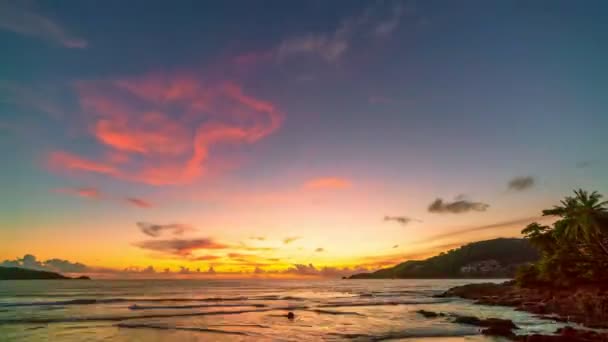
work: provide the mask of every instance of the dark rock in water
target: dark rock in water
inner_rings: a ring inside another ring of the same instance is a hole
[[[486,335],[503,336],[515,336],[512,332],[513,329],[518,329],[517,325],[514,324],[511,320],[505,319],[493,318],[481,319],[477,317],[471,316],[456,316],[453,322],[456,323],[472,325],[483,327],[487,327],[489,329],[485,329],[481,332]]]
[[[427,318],[434,318],[439,316],[441,315],[435,312],[424,310],[419,310],[415,312]]]
[[[440,295],[437,295],[437,297],[459,297],[467,299],[479,299],[488,296],[495,296],[503,294],[510,289],[509,285],[502,284],[488,283],[477,283],[473,284],[469,284],[452,288]]]
[[[482,322],[485,326],[499,328],[514,329],[518,329],[517,325],[514,324],[511,320],[505,319],[491,318],[487,318],[489,319],[482,320]]]
[[[539,334],[523,335],[512,337],[515,341],[528,342],[608,342],[608,333],[604,332],[599,332],[588,330],[580,330],[567,326],[556,330],[555,335],[543,335]]]
[[[484,335],[493,336],[499,336],[511,338],[515,337],[515,335],[512,330],[512,329],[505,326],[489,326],[491,327],[482,330],[482,334]]]
[[[481,321],[479,318],[472,316],[457,316],[454,320],[453,322],[456,323],[472,325],[478,326],[482,326]]]
[[[88,276],[81,276],[74,279],[83,280],[90,280],[92,279]]]
[[[286,317],[291,320],[293,320],[295,318],[295,314],[293,312],[289,312]]]
[[[454,323],[473,325],[483,327],[488,327],[481,331],[483,335],[494,336],[500,336],[504,337],[513,338],[516,336],[512,330],[518,328],[511,320],[494,318],[481,319],[477,317],[471,316],[458,316],[454,319]]]

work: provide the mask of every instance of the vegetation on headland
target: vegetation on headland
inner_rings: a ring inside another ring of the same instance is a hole
[[[393,267],[382,269],[372,273],[365,273],[352,275],[351,279],[394,278],[509,278],[514,276],[517,269],[520,265],[535,261],[540,257],[538,252],[526,239],[504,238],[474,242],[424,260],[412,260],[401,263]]]
[[[55,272],[44,271],[28,269],[17,267],[0,267],[0,280],[23,280],[46,279],[91,279],[87,276],[83,276],[76,278],[70,278]]]
[[[529,264],[520,268],[515,280],[501,284],[470,284],[450,289],[440,296],[445,297],[458,297],[475,300],[477,304],[488,305],[513,306],[518,309],[561,321],[581,323],[589,327],[608,328],[608,258],[608,202],[603,202],[600,193],[577,190],[554,207],[543,211],[543,215],[558,217],[557,221],[550,226],[533,223],[527,226],[522,232],[528,241],[540,251],[541,257],[537,262]],[[601,336],[575,337],[565,336],[563,341],[608,341],[608,333]]]
[[[521,268],[518,272],[516,279],[518,284],[523,287],[534,287],[545,286],[569,288],[584,285],[602,284],[608,285],[608,201],[602,201],[602,195],[596,192],[589,192],[582,190],[575,190],[573,196],[568,196],[551,209],[543,210],[543,216],[553,216],[559,218],[554,224],[550,226],[533,223],[527,226],[522,232],[528,241],[540,251],[541,257],[538,262]]]

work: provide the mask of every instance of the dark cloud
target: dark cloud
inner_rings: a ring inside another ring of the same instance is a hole
[[[248,239],[260,241],[265,241],[266,239],[266,237],[262,236],[253,236]]]
[[[133,244],[140,248],[172,255],[184,257],[189,257],[194,250],[224,249],[229,248],[229,246],[221,243],[216,242],[209,238],[198,238],[196,239],[182,239],[160,240],[148,240],[135,243]]]
[[[395,245],[391,248],[398,248],[399,246],[400,245]]]
[[[149,235],[147,236],[157,237],[161,236],[164,232],[168,232],[174,235],[181,235],[185,232],[192,231],[196,230],[192,226],[184,224],[154,224],[142,222],[137,222],[136,224],[144,234]]]
[[[323,252],[326,250],[324,248],[318,247],[320,248],[316,248],[315,251],[316,252]]]
[[[521,176],[523,177],[518,177],[514,178],[508,182],[508,188],[511,190],[519,191],[523,191],[529,189],[533,187],[535,183],[535,179],[533,177],[529,176]]]
[[[155,268],[152,266],[148,266],[144,268],[142,268],[135,266],[131,266],[126,268],[121,272],[125,273],[140,274],[155,274],[156,272]]]
[[[295,236],[293,237],[285,237],[287,238],[283,239],[283,243],[285,244],[289,244],[297,240],[301,239],[301,237],[297,237]]]
[[[216,260],[221,258],[221,256],[211,255],[201,255],[203,256],[198,256],[189,258],[189,260],[196,261],[205,261]]]
[[[234,253],[228,253],[227,256],[232,259],[246,258],[252,256],[249,254],[236,253],[232,252]]]
[[[142,208],[148,208],[153,207],[153,204],[150,202],[146,200],[139,198],[131,197],[129,197],[125,199],[127,202],[137,207]]]
[[[34,255],[26,254],[23,258],[19,258],[12,260],[6,260],[0,263],[0,266],[11,267],[18,267],[39,270],[63,273],[79,273],[86,272],[90,270],[87,266],[81,263],[55,258],[44,261],[38,260]]]
[[[465,213],[471,211],[486,211],[490,205],[480,202],[475,202],[464,199],[460,195],[452,202],[443,201],[441,198],[438,198],[429,205],[428,211],[432,213],[456,213],[454,214]]]
[[[593,162],[591,161],[579,161],[581,162],[577,162],[576,165],[577,168],[587,168],[592,166],[593,164]]]
[[[406,225],[412,222],[420,222],[420,220],[419,220],[405,216],[384,216],[384,221],[393,221],[398,223],[402,225]]]

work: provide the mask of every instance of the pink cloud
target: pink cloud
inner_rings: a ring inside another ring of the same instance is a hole
[[[322,177],[318,178],[315,178],[308,181],[304,184],[304,187],[310,189],[344,189],[349,188],[353,185],[351,181],[347,179],[338,177]]]
[[[97,199],[101,197],[101,193],[98,188],[88,187],[78,187],[76,188],[64,188],[54,189],[54,192],[66,194],[86,198]]]
[[[76,155],[60,151],[55,151],[50,154],[48,160],[49,165],[53,168],[60,168],[70,170],[75,170],[114,175],[118,174],[118,171],[111,165],[102,162],[98,162],[83,158]]]
[[[268,136],[281,126],[284,116],[273,103],[256,98],[244,92],[240,85],[230,82],[203,82],[199,78],[186,74],[164,74],[156,73],[138,77],[97,81],[83,81],[75,84],[82,108],[90,122],[90,133],[106,151],[102,156],[95,158],[85,158],[66,152],[54,152],[49,159],[55,167],[106,174],[117,178],[155,185],[185,184],[209,173],[210,167],[215,164],[222,165],[221,156],[210,156],[210,150],[219,144],[251,144]]]

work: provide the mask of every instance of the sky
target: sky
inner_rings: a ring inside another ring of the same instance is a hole
[[[198,276],[248,277],[337,276],[389,266],[405,260],[424,258],[475,240],[518,236],[527,223],[548,220],[538,215],[577,187],[607,193],[608,90],[608,4],[603,1],[254,1],[84,1],[0,1],[0,20],[0,259],[4,264],[107,277]]]

